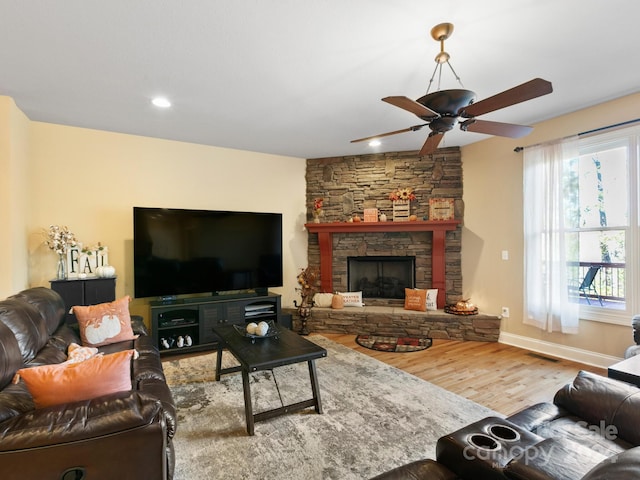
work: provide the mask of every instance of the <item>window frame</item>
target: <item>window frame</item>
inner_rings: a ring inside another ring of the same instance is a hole
[[[579,139],[579,152],[581,156],[611,148],[612,145],[623,144],[627,147],[627,162],[628,174],[627,178],[628,200],[628,225],[623,227],[618,226],[597,228],[590,227],[571,229],[577,232],[598,231],[604,231],[608,229],[625,230],[625,309],[621,310],[610,309],[593,305],[580,305],[580,320],[594,321],[604,323],[628,326],[632,315],[640,311],[640,197],[640,125],[619,127],[612,131],[591,133]]]

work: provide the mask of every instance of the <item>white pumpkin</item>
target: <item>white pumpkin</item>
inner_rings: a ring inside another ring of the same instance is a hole
[[[258,325],[256,323],[252,322],[248,324],[247,323],[246,329],[247,333],[252,335],[256,334],[256,330],[258,327]]]
[[[267,335],[269,328],[269,327],[268,323],[262,321],[257,325],[256,334],[256,335],[263,336]]]
[[[115,268],[112,266],[108,265],[104,265],[96,268],[96,276],[100,278],[110,278],[115,276]]]

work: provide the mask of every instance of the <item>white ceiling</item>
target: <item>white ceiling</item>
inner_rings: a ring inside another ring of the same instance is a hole
[[[436,23],[453,22],[456,30],[444,46],[465,88],[475,91],[479,100],[539,76],[553,83],[553,94],[482,116],[486,120],[531,124],[640,90],[637,22],[640,17],[640,2],[629,0],[110,0],[0,0],[0,95],[10,96],[31,120],[47,122],[304,158],[370,153],[374,151],[366,143],[350,144],[352,139],[404,128],[421,122],[416,116],[379,100],[387,95],[404,95],[415,99],[425,93],[440,45],[428,35]],[[429,130],[387,137],[377,151],[419,150]],[[457,128],[447,134],[440,147],[463,145],[484,139],[485,135],[462,132]],[[174,103],[171,109],[160,111],[148,103],[155,95],[164,95]],[[457,88],[452,75],[443,69],[443,88]]]

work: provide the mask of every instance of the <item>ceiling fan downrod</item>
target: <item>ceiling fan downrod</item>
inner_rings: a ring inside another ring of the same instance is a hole
[[[453,32],[454,27],[452,23],[441,23],[432,28],[430,33],[433,39],[440,42],[440,51],[435,58],[436,66],[429,81],[428,87],[426,93],[427,95],[431,88],[436,72],[438,72],[438,81],[437,92],[441,89],[442,68],[442,64],[446,63],[449,67],[458,83],[464,88],[462,81],[453,68],[450,62],[450,56],[444,49],[444,41],[449,38]]]

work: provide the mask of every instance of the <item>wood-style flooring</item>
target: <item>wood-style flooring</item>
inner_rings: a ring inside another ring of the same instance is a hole
[[[606,370],[566,360],[542,356],[526,350],[494,342],[455,341],[434,339],[432,347],[421,352],[399,353],[379,352],[358,345],[355,341],[355,335],[321,333],[327,338],[419,377],[452,392],[506,415],[510,415],[533,404],[545,401],[551,401],[557,390],[571,381],[580,370],[585,370],[606,376]]]

